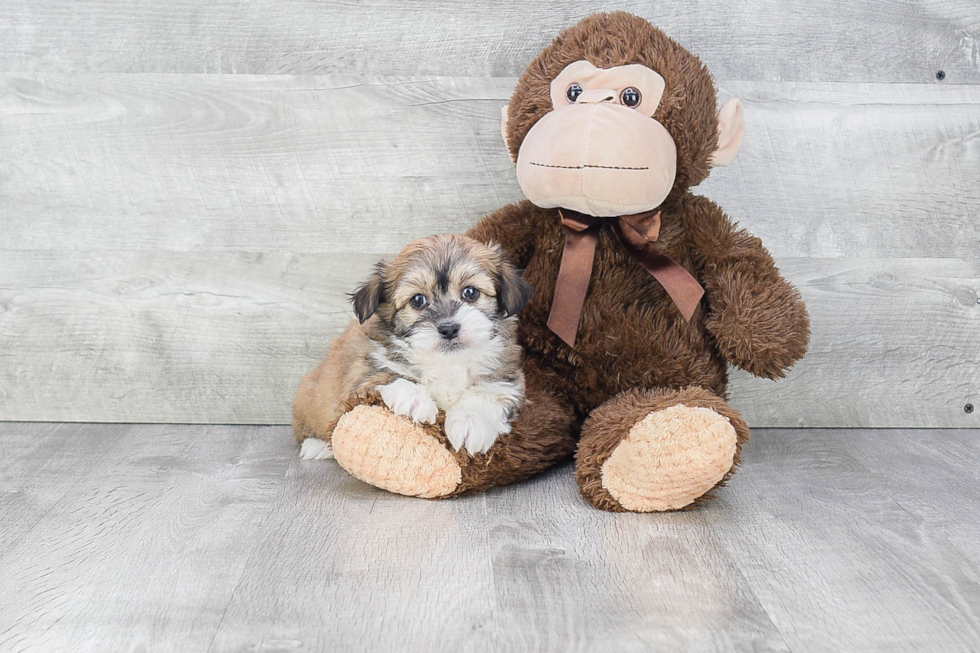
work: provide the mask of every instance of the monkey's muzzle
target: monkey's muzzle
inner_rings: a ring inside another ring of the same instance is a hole
[[[619,104],[598,103],[566,106],[548,113],[533,126],[526,136],[520,149],[517,164],[517,177],[525,196],[534,204],[543,208],[564,207],[592,216],[610,217],[643,212],[658,207],[671,191],[676,174],[676,145],[666,128],[655,119]]]

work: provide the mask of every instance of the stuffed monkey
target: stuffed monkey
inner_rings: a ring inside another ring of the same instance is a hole
[[[509,434],[501,435],[488,453],[473,456],[452,449],[439,425],[421,425],[389,412],[375,394],[355,397],[331,434],[297,427],[296,436],[330,439],[338,462],[353,475],[370,484],[407,495],[441,499],[527,478],[575,454],[577,483],[584,498],[598,508],[614,511],[657,512],[690,508],[706,498],[734,472],[750,431],[726,400],[728,362],[759,376],[777,380],[805,353],[809,338],[809,318],[799,292],[781,276],[761,241],[735,225],[716,204],[689,191],[706,178],[713,166],[730,163],[741,145],[744,127],[741,104],[733,99],[718,110],[712,77],[697,58],[642,18],[620,12],[593,15],[561,33],[528,67],[503,113],[502,132],[527,200],[498,209],[469,230],[470,236],[502,245],[535,291],[519,320],[519,336],[525,351],[526,405]],[[303,424],[303,409],[297,404],[297,424]]]

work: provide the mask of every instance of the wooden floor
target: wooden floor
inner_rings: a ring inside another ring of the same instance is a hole
[[[718,500],[695,512],[661,515],[617,515],[596,511],[579,499],[569,465],[522,484],[444,503],[408,499],[373,489],[350,477],[333,462],[300,463],[286,427],[42,424],[0,423],[0,651],[273,651],[318,650],[435,651],[980,651],[980,430],[758,430],[748,448],[745,465]]]

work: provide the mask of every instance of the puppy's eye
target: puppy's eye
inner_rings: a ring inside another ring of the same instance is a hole
[[[620,99],[621,103],[626,106],[632,108],[638,106],[641,101],[641,94],[636,88],[628,87],[621,92]]]
[[[416,294],[410,299],[410,303],[413,308],[420,310],[424,308],[428,303],[427,297],[422,294]]]
[[[468,286],[462,289],[461,294],[462,299],[467,302],[473,302],[477,300],[480,296],[480,292],[476,287]]]
[[[575,103],[578,97],[582,94],[583,90],[580,84],[576,83],[572,83],[568,88],[566,92],[566,96],[570,103]]]

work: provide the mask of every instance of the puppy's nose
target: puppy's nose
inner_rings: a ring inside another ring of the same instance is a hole
[[[457,337],[461,326],[457,323],[442,323],[437,328],[440,335],[447,340],[451,340]]]

